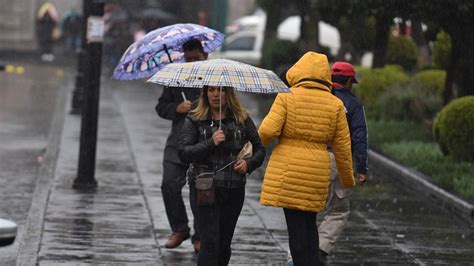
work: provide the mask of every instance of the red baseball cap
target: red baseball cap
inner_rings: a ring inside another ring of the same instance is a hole
[[[345,76],[352,77],[354,83],[358,83],[355,76],[356,76],[356,74],[355,70],[351,64],[346,62],[335,62],[332,66],[330,71],[331,75],[340,76]]]

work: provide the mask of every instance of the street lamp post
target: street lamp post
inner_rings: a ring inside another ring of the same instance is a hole
[[[86,3],[88,1],[84,1],[83,4],[82,27],[81,36],[81,44],[78,52],[77,53],[78,56],[77,61],[77,71],[75,81],[75,85],[72,96],[71,108],[70,113],[73,114],[81,114],[82,105],[83,103],[84,85],[85,75],[84,71],[86,67],[84,58],[87,45],[86,33],[87,25],[87,17],[90,12],[90,5]]]
[[[81,128],[79,157],[77,178],[74,181],[73,188],[79,189],[84,188],[93,188],[97,187],[97,182],[95,179],[95,168],[96,152],[99,104],[102,48],[103,27],[104,1],[84,0],[84,18],[87,22],[86,32],[87,42],[85,45],[84,62],[84,84],[82,109]]]

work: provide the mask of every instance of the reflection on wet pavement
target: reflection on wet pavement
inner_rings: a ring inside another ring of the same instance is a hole
[[[63,135],[63,142],[74,144],[71,148],[66,147],[60,151],[54,184],[54,188],[51,193],[46,213],[43,235],[38,259],[40,263],[46,265],[58,263],[89,263],[94,264],[101,263],[126,264],[130,263],[159,264],[159,255],[145,201],[142,194],[132,158],[128,148],[127,138],[123,136],[123,123],[109,98],[102,101],[101,106],[104,130],[99,130],[99,137],[102,141],[98,142],[96,176],[99,186],[95,191],[78,191],[72,189],[72,183],[75,177],[78,152],[78,141],[79,119],[67,119]]]

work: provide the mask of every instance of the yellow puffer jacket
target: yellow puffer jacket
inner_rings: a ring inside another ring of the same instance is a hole
[[[259,134],[264,145],[270,144],[276,137],[280,141],[274,148],[265,173],[260,201],[261,205],[267,205],[313,212],[317,212],[324,207],[327,195],[330,170],[330,158],[326,147],[330,143],[336,160],[341,182],[344,187],[353,187],[355,183],[352,170],[352,161],[350,135],[343,104],[337,97],[331,94],[331,83],[328,60],[325,55],[312,52],[308,52],[293,66],[288,70],[286,77],[291,87],[292,93],[281,93],[277,95],[269,113],[263,121],[259,129]]]

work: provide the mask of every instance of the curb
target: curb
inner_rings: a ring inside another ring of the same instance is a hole
[[[38,173],[37,180],[32,201],[27,218],[24,231],[19,243],[19,248],[17,258],[17,265],[35,265],[37,261],[37,257],[40,245],[45,213],[50,192],[51,185],[54,179],[54,175],[56,167],[57,158],[59,153],[61,138],[65,116],[66,100],[66,95],[71,85],[69,84],[58,89],[58,101],[55,107],[54,115],[50,127],[50,134],[47,143],[47,149],[44,155],[44,160],[39,168]]]
[[[401,184],[397,182],[398,185],[402,185],[416,191],[417,192],[434,201],[439,206],[453,213],[473,227],[474,225],[474,205],[452,194],[428,181],[426,177],[395,162],[382,155],[370,150],[369,153],[369,158],[372,172],[378,176],[386,176],[390,179],[400,181]]]

